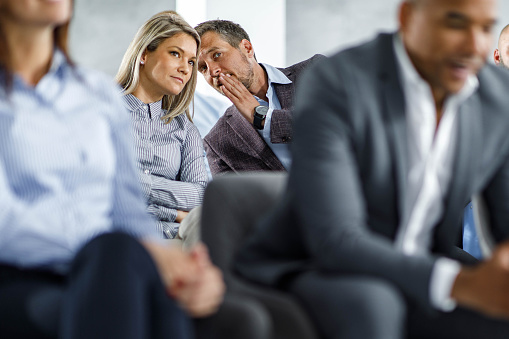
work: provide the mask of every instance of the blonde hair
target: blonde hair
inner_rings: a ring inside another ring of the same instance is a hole
[[[159,45],[165,40],[180,33],[184,33],[194,38],[197,44],[197,52],[199,51],[200,43],[200,38],[196,31],[178,14],[173,11],[163,11],[151,17],[138,31],[133,40],[130,44],[123,58],[115,79],[120,84],[124,91],[124,95],[133,93],[139,84],[139,79],[140,63],[142,56],[145,51],[151,52],[156,50]],[[189,107],[193,99],[197,81],[197,62],[193,67],[191,77],[181,92],[177,95],[164,95],[162,101],[162,108],[168,112],[161,119],[168,123],[174,118],[179,115],[185,113],[191,122],[193,117],[190,113]]]

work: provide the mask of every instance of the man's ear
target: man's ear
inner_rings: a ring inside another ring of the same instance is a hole
[[[406,1],[403,1],[400,5],[398,13],[398,16],[399,30],[404,33],[408,25],[408,22],[412,13],[413,7],[412,9],[412,4]]]
[[[495,49],[494,54],[494,61],[496,65],[499,65],[500,63],[500,53],[498,49]]]
[[[254,50],[252,45],[251,42],[246,39],[243,39],[240,43],[239,48],[240,46],[241,51],[245,52],[248,55],[246,56],[253,57],[254,55]]]

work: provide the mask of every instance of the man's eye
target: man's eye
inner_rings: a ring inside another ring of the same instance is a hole
[[[460,17],[453,17],[446,19],[445,23],[447,27],[454,29],[463,29],[467,27],[468,25],[468,21]]]
[[[221,53],[219,52],[217,52],[213,54],[213,58],[215,59],[221,56]]]
[[[207,69],[207,66],[203,65],[204,66],[199,67],[199,71],[200,73],[204,73]]]

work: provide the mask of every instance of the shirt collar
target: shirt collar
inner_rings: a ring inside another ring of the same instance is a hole
[[[128,109],[132,112],[140,116],[147,118],[150,109],[150,116],[152,119],[156,117],[162,117],[162,100],[148,104],[145,103],[132,94],[128,94],[124,96],[124,101]]]
[[[265,70],[267,74],[269,84],[271,83],[284,84],[288,84],[292,83],[284,73],[275,67],[272,66],[267,64],[261,63],[260,64]]]
[[[56,73],[62,68],[69,66],[66,58],[64,54],[60,49],[56,48],[55,48],[50,68],[49,69],[48,74],[54,74]]]
[[[419,88],[425,88],[429,89],[429,85],[419,74],[412,63],[403,45],[401,38],[399,34],[395,34],[394,37],[393,42],[397,63],[401,72],[400,76],[403,84],[413,85]],[[455,98],[460,101],[463,101],[472,95],[479,86],[478,78],[474,75],[470,75],[462,89],[458,93],[451,96],[451,98]],[[405,93],[405,86],[403,86],[403,90]]]

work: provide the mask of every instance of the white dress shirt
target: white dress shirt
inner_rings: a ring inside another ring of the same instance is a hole
[[[418,74],[406,52],[400,38],[396,36],[394,44],[406,106],[407,135],[408,145],[408,166],[406,194],[409,203],[407,217],[400,226],[396,239],[396,247],[407,255],[422,255],[429,253],[434,229],[440,220],[444,212],[444,201],[449,190],[453,167],[454,154],[456,150],[458,129],[458,114],[460,105],[478,89],[478,80],[474,75],[470,76],[462,89],[457,93],[448,97],[444,103],[442,116],[437,127],[437,118],[435,102],[429,84]],[[432,273],[430,285],[430,295],[432,304],[436,307],[445,311],[454,309],[456,303],[449,297],[455,279],[460,269],[459,263],[445,258],[440,258],[436,263]]]

